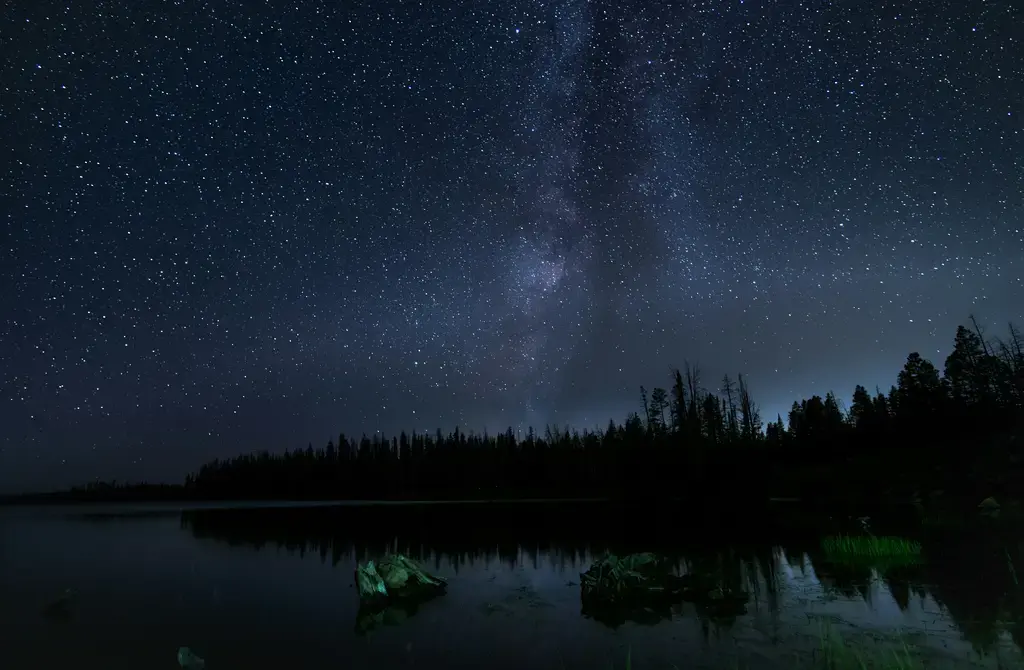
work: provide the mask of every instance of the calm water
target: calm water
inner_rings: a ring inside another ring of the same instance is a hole
[[[927,545],[929,564],[896,576],[839,570],[820,557],[811,524],[787,524],[776,519],[687,521],[677,513],[650,514],[603,505],[407,506],[264,509],[185,509],[156,506],[0,509],[0,666],[6,670],[78,667],[108,670],[174,669],[176,648],[186,644],[207,660],[208,670],[371,668],[623,668],[628,650],[634,668],[792,668],[794,656],[811,654],[826,626],[851,642],[883,645],[897,632],[926,658],[929,667],[1024,667],[1018,646],[1023,597],[1009,575],[1006,558],[970,542],[947,542],[940,552]],[[682,604],[657,623],[609,625],[581,615],[578,580],[593,558],[607,550],[659,549],[677,556],[682,568],[711,565],[752,593],[746,612],[730,619],[708,619],[692,604]],[[401,550],[451,582],[448,594],[424,605],[400,624],[380,627],[367,634],[357,631],[357,601],[352,583],[356,561],[389,549]],[[77,593],[64,611],[45,609],[68,587]]]

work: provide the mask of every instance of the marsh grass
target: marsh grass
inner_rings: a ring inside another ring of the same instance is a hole
[[[888,645],[870,642],[859,644],[851,644],[832,628],[831,624],[824,623],[818,631],[818,644],[810,656],[796,657],[788,667],[794,670],[924,670],[925,666],[922,660],[914,656],[909,645],[900,638],[896,638]],[[631,670],[631,650],[628,650],[624,666],[626,670]],[[738,661],[735,666],[736,670],[745,670],[746,666]],[[672,670],[683,670],[684,666],[674,665]]]
[[[891,536],[857,535],[826,536],[822,542],[822,547],[827,558],[835,562],[850,565],[858,565],[882,569],[917,564],[922,560],[922,545],[914,540]]]
[[[920,670],[924,668],[923,662],[914,657],[905,641],[899,639],[897,644],[886,646],[869,644],[865,645],[850,645],[828,624],[824,624],[819,633],[819,646],[809,667],[819,670]]]
[[[921,544],[913,540],[892,536],[856,535],[826,536],[822,542],[825,552],[831,554],[853,556],[876,557],[918,556],[921,552]]]

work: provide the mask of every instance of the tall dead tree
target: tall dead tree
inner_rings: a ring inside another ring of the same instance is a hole
[[[672,371],[673,382],[671,390],[672,399],[670,413],[673,429],[676,433],[680,433],[684,430],[687,408],[687,403],[686,390],[680,370],[677,368]]]
[[[649,431],[651,428],[651,413],[646,390],[644,386],[640,386],[640,389],[645,419],[646,421],[645,426]]]
[[[753,440],[756,436],[760,434],[761,420],[758,409],[751,397],[747,386],[742,375],[738,375],[738,387],[740,410],[742,422],[742,434],[745,440]]]
[[[722,393],[724,393],[726,402],[726,422],[727,432],[730,439],[735,439],[738,434],[737,409],[735,398],[736,391],[734,382],[730,378],[728,374],[724,374],[722,382]]]
[[[700,435],[702,432],[702,422],[700,402],[700,371],[698,366],[685,362],[685,375],[689,404],[687,415],[687,420],[694,435]]]

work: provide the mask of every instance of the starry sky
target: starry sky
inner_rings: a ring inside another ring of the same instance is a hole
[[[706,388],[717,389],[723,373],[743,373],[767,420],[800,398],[833,390],[847,403],[855,384],[889,387],[910,350],[943,363],[957,325],[973,313],[995,336],[1012,320],[1024,324],[1024,9],[1012,0],[916,2],[811,1],[477,0],[457,2],[273,0],[8,2],[0,12],[0,114],[5,132],[0,175],[0,491],[62,486],[96,477],[176,481],[209,457],[324,444],[339,433],[525,428],[553,423],[587,429],[640,409],[639,386],[668,386],[669,367],[698,362]]]

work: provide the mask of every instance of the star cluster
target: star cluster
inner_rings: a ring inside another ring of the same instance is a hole
[[[203,460],[249,450],[319,445],[336,434],[564,425],[594,427],[638,409],[640,385],[666,385],[669,366],[698,361],[709,389],[725,374],[743,373],[768,419],[800,397],[831,390],[847,398],[855,383],[888,387],[909,350],[942,362],[957,324],[973,313],[993,328],[1024,319],[1024,83],[1021,9],[1012,0],[924,3],[510,0],[504,2],[115,0],[101,3],[8,2],[1,14],[0,115],[6,129],[0,259],[0,490],[62,485],[92,477],[176,479]]]

